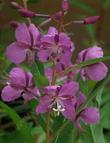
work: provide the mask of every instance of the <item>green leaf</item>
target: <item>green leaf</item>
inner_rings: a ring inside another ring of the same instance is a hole
[[[78,80],[80,86],[80,90],[86,95],[90,95],[88,94],[92,91],[96,84],[96,82],[91,80],[85,81],[84,82],[81,78],[80,80]]]
[[[70,143],[71,140],[72,142],[73,143],[77,143],[73,141],[77,140],[76,139],[77,133],[76,134],[76,129],[74,127],[73,123],[71,123],[67,121],[66,123],[63,123],[63,125],[57,132],[57,134],[55,138],[54,143]]]
[[[92,125],[90,126],[91,134],[92,138],[94,143],[106,143],[105,140],[103,133],[103,129],[101,125],[100,124],[98,125]]]
[[[28,0],[29,3],[36,3],[40,1],[41,0]]]
[[[74,6],[84,10],[85,11],[93,15],[94,15],[96,14],[96,10],[84,2],[83,2],[80,0],[69,0],[70,3],[74,5]]]
[[[22,136],[25,142],[26,143],[35,143],[33,137],[31,136],[31,132],[29,127],[27,123],[22,119],[20,117],[14,110],[1,101],[0,102],[0,106],[13,121],[16,125],[18,130]]]
[[[81,68],[86,66],[94,64],[99,62],[103,62],[109,60],[110,60],[110,56],[104,56],[106,57],[92,59],[81,63],[77,64],[77,67]]]
[[[108,103],[104,105],[101,109],[101,123],[103,127],[103,128],[110,129],[110,100]]]
[[[38,87],[39,85],[39,87],[42,86],[48,85],[48,80],[47,79],[43,74],[44,72],[43,65],[40,65],[41,63],[38,65],[38,63],[36,62],[31,66],[30,70],[32,73],[35,79],[35,81]]]
[[[8,133],[2,133],[4,134],[0,135],[0,143],[24,143],[18,131],[14,132]]]
[[[100,125],[96,125],[86,126],[85,127],[84,126],[85,132],[81,133],[80,137],[81,143],[88,143],[89,140],[89,143],[106,143],[105,140],[103,133],[103,131],[101,125],[99,124]]]
[[[90,97],[88,101],[89,102],[94,98],[92,97],[96,97],[96,101],[98,102],[98,106],[100,106],[101,102],[102,95],[104,88],[106,85],[110,80],[110,72],[107,77],[102,81],[101,80],[98,84],[97,82],[95,89],[93,89],[93,91],[90,95]]]
[[[83,67],[91,65],[99,62],[103,62],[109,60],[110,60],[110,56],[104,56],[106,57],[92,59],[90,60],[85,61],[78,64],[77,63],[75,67],[75,65],[72,67],[67,68],[64,72],[65,73],[71,72],[72,71],[76,68],[83,68]]]

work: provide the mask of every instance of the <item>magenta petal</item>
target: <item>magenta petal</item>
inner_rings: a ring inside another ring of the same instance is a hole
[[[66,118],[72,121],[74,120],[76,116],[75,107],[74,108],[75,102],[73,101],[72,103],[72,100],[65,100],[63,103],[63,104],[65,107],[64,106],[65,109],[62,113]]]
[[[94,107],[90,107],[92,108],[86,108],[81,112],[80,117],[83,121],[89,124],[93,124],[98,123],[100,118],[100,114],[98,109]]]
[[[53,36],[57,34],[58,34],[58,32],[56,28],[51,26],[50,28],[49,26],[48,33],[49,35],[53,35]]]
[[[103,57],[103,52],[102,48],[95,46],[91,48],[88,48],[87,50],[87,54],[86,52],[85,60],[91,60],[89,59],[99,58]]]
[[[38,114],[47,112],[50,108],[49,107],[49,106],[51,102],[49,97],[48,96],[44,96],[40,98],[42,99],[41,100],[36,109],[36,113]]]
[[[16,34],[15,32],[17,42],[19,42],[27,45],[31,45],[31,39],[28,27],[26,27],[28,26],[24,23],[21,24],[20,23],[16,30]]]
[[[77,82],[71,81],[71,82],[64,84],[61,89],[59,93],[59,96],[75,96],[77,93],[79,89],[79,86]]]
[[[79,96],[77,98],[77,108],[81,105],[86,102],[87,98],[86,97],[83,93],[80,92]]]
[[[38,53],[38,57],[40,61],[45,62],[47,61],[50,56],[52,52],[51,49],[47,49],[43,50],[39,50]]]
[[[9,45],[7,49],[6,54],[8,58],[12,63],[19,64],[25,60],[26,56],[26,47],[25,46],[21,46],[19,45],[15,42],[13,43],[10,45]]]
[[[72,53],[68,51],[67,51],[61,55],[60,60],[59,62],[65,66],[65,68],[72,65],[71,59],[72,57]]]
[[[15,67],[17,68],[13,68],[10,73],[9,75],[11,84],[15,87],[18,88],[22,88],[26,86],[26,78],[25,73],[23,69],[19,68]]]
[[[30,32],[33,40],[33,44],[32,42],[33,45],[38,45],[39,43],[40,37],[40,33],[38,29],[34,24],[30,24],[29,29]]]
[[[64,47],[69,48],[71,47],[71,41],[69,37],[68,37],[66,33],[60,33],[59,36],[59,45]]]
[[[79,52],[77,60],[77,63],[83,62],[85,59],[84,59],[87,52],[87,49],[82,50],[81,52]]]
[[[40,39],[42,44],[45,46],[49,46],[47,47],[54,45],[55,43],[54,36],[52,36],[48,34],[44,36]]]
[[[28,89],[29,90],[22,95],[25,101],[30,101],[28,100],[36,99],[39,95],[40,97],[40,95],[39,91],[37,87],[32,88]]]
[[[108,70],[107,66],[103,63],[99,63],[92,65],[86,68],[86,72],[88,76],[91,80],[99,81],[105,78],[107,74]]]
[[[8,102],[13,101],[21,96],[22,90],[19,90],[12,87],[8,85],[9,86],[4,87],[2,91],[1,97],[3,98],[1,99]]]

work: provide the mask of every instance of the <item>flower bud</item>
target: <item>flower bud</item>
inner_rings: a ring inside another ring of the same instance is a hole
[[[83,24],[93,24],[97,22],[100,18],[100,16],[90,16],[92,17],[88,17],[84,19]]]
[[[51,16],[52,19],[56,20],[60,20],[60,18],[62,14],[62,12],[60,11],[56,13]]]
[[[15,29],[19,26],[19,23],[16,21],[11,21],[10,24],[11,27]]]
[[[64,11],[68,11],[69,7],[69,5],[68,0],[63,0],[62,5],[63,12]]]
[[[35,13],[24,8],[18,10],[23,17],[30,17],[31,18],[36,16],[36,14]]]

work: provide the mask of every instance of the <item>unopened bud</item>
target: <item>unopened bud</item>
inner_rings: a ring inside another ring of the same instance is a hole
[[[62,15],[62,11],[60,11],[56,13],[51,16],[52,19],[56,20],[60,20],[60,19]]]
[[[97,22],[100,18],[100,16],[90,16],[92,17],[88,17],[84,19],[83,23],[86,24],[93,24]]]
[[[13,2],[13,0],[11,3],[12,7],[18,9],[22,8],[17,2]]]
[[[23,8],[18,10],[23,17],[30,17],[31,18],[36,16],[37,15],[33,12]]]
[[[16,21],[11,21],[10,24],[11,27],[15,29],[19,26],[19,23]]]
[[[63,12],[64,11],[68,11],[69,7],[69,5],[68,0],[63,0],[62,5]]]

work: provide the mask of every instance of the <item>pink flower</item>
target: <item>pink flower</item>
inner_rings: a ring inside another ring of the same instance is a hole
[[[45,62],[49,61],[50,60],[55,59],[59,62],[64,64],[66,60],[66,64],[68,62],[70,62],[70,58],[65,58],[70,56],[71,58],[71,53],[73,52],[74,48],[75,48],[73,42],[72,44],[71,40],[66,33],[60,32],[62,33],[58,33],[57,29],[54,27],[50,27],[47,34],[42,37],[41,40],[41,47],[39,48],[38,55],[40,61]]]
[[[87,124],[95,124],[99,122],[100,118],[100,116],[99,109],[95,107],[85,107],[79,112],[81,113],[77,113],[76,118],[73,122],[75,122],[75,123],[77,127],[80,131],[83,131],[82,126],[81,128],[80,122],[82,121]],[[77,98],[76,107],[76,111],[78,111],[79,107],[86,103],[86,98],[83,93],[80,93],[78,97]]]
[[[60,112],[67,118],[72,121],[73,120],[74,120],[76,115],[75,110],[76,99],[76,95],[79,89],[79,86],[77,82],[70,81],[72,82],[67,83],[62,86],[50,86],[46,87],[45,91],[45,95],[41,97],[41,100],[39,104],[36,109],[37,114],[44,113],[49,111],[53,111],[52,110],[57,113],[58,116]]]
[[[100,63],[93,64],[89,66],[83,67],[85,68],[80,69],[81,76],[83,79],[84,80],[89,79],[97,81],[99,81],[105,78],[107,74],[108,70],[107,66],[103,63],[102,62],[98,62]],[[78,55],[77,63],[83,62],[89,60],[96,58],[100,58],[103,57],[103,52],[102,48],[95,46],[94,47],[88,48],[84,50],[81,51]]]
[[[29,27],[25,24],[23,23],[24,24],[19,24],[17,28],[15,33],[16,37],[16,41],[9,45],[7,49],[6,54],[8,58],[12,63],[19,64],[23,62],[26,58],[26,54],[28,57],[28,61],[32,64],[34,61],[34,57],[35,51],[39,46],[40,35],[39,31],[35,26],[34,24],[30,24]]]
[[[13,68],[10,73],[9,76],[9,80],[6,86],[3,88],[1,96],[3,100],[9,102],[14,100],[17,99],[22,96],[26,101],[31,100],[33,98],[38,97],[40,93],[39,92],[38,88],[36,87],[34,83],[32,74],[29,72],[24,71],[23,69],[19,68],[15,67],[17,68]]]

